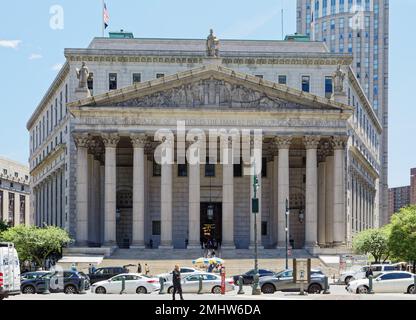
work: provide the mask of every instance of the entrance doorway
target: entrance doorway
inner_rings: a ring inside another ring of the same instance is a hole
[[[200,208],[200,221],[201,225],[200,230],[201,240],[205,243],[212,239],[215,243],[220,242],[221,244],[222,238],[222,203],[201,203]]]

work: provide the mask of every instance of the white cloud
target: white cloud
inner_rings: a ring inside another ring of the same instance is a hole
[[[62,63],[58,63],[52,66],[52,68],[53,71],[60,71],[60,70],[63,66],[63,64]]]
[[[33,53],[29,56],[29,60],[34,60],[41,59],[44,57],[40,54]]]
[[[17,49],[19,45],[20,45],[22,41],[20,40],[1,40],[0,38],[0,47],[8,48]]]

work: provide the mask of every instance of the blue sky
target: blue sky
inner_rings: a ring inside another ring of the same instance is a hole
[[[57,73],[57,69],[64,61],[63,51],[65,47],[86,47],[94,36],[101,36],[101,0],[41,0],[33,1],[16,0],[3,2],[0,13],[0,59],[2,75],[0,79],[0,108],[1,112],[0,137],[0,155],[27,163],[29,150],[28,146],[29,136],[26,130],[26,123]],[[182,0],[106,0],[111,19],[109,30],[117,30],[122,29],[134,32],[135,37],[205,38],[210,28],[214,28],[215,32],[219,38],[271,39],[281,39],[281,7],[285,7],[284,34],[296,32],[296,0],[212,0],[208,1]],[[390,114],[389,125],[390,129],[389,182],[390,186],[397,186],[409,184],[409,169],[416,166],[416,143],[412,141],[416,126],[416,105],[412,98],[413,91],[416,86],[416,64],[415,60],[416,44],[412,22],[416,8],[416,0],[390,0]],[[55,5],[60,5],[64,11],[64,29],[51,29],[50,22],[52,15],[49,10]]]

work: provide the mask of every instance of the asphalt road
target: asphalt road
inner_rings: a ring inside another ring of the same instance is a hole
[[[225,296],[209,294],[200,295],[194,294],[184,294],[185,300],[214,300],[218,301],[225,300],[416,300],[416,295],[402,294],[384,294],[364,295],[352,294],[345,291],[345,286],[331,285],[330,294],[325,295],[321,294],[316,295],[314,294],[301,296],[297,293],[286,293],[278,292],[272,295],[265,295],[255,296],[251,295],[251,287],[248,286],[244,287],[245,295],[238,295],[237,291],[228,293]],[[3,302],[11,301],[28,300],[115,300],[171,300],[171,296],[167,294],[162,295],[155,293],[144,295],[98,295],[89,292],[79,295],[52,294],[48,295],[22,295],[11,297]]]

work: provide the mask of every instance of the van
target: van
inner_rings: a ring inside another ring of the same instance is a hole
[[[341,274],[339,279],[339,283],[348,285],[350,281],[355,280],[366,279],[366,273],[371,266],[373,273],[373,278],[380,274],[384,272],[395,271],[399,271],[403,270],[403,263],[396,263],[394,264],[376,264],[364,266],[357,269],[353,268]]]
[[[17,252],[12,243],[0,243],[0,301],[9,296],[16,295],[20,294],[20,268],[18,256]]]

